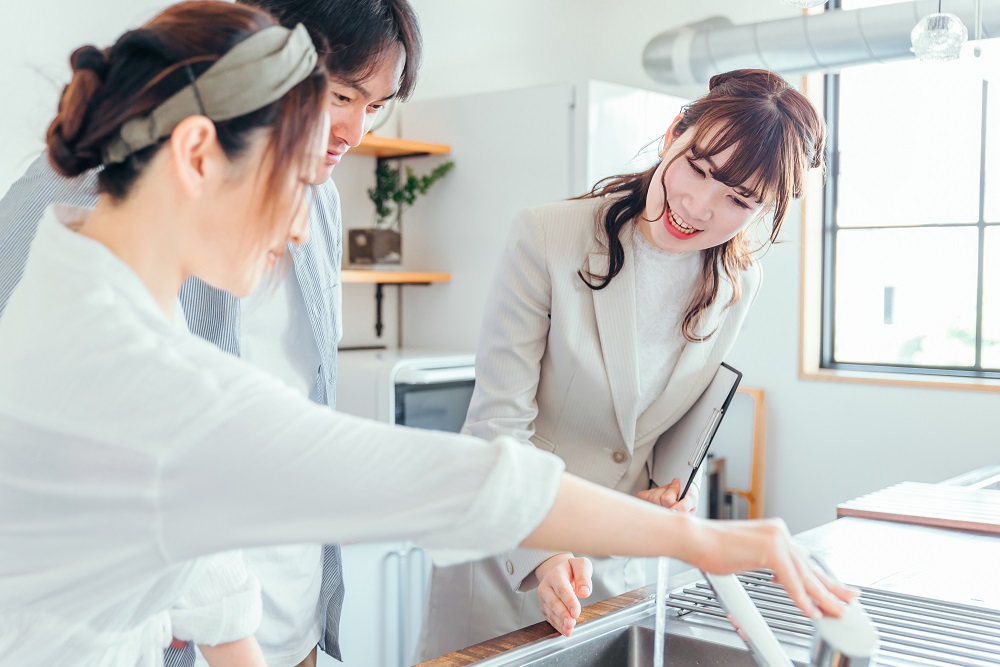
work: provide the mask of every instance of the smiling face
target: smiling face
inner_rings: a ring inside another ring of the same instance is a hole
[[[321,176],[322,181],[329,178],[333,169],[350,148],[358,146],[388,102],[396,96],[405,61],[405,54],[399,45],[387,51],[368,77],[360,81],[350,82],[347,78],[333,74],[328,76],[331,123],[328,144]]]
[[[670,252],[679,253],[712,248],[732,239],[764,211],[765,204],[757,199],[747,188],[740,185],[731,186],[716,179],[715,174],[725,167],[737,147],[732,145],[714,155],[699,156],[689,147],[694,131],[692,127],[681,135],[670,140],[663,159],[656,169],[647,194],[644,214],[637,224],[644,237],[657,247]],[[666,136],[673,137],[672,127]]]

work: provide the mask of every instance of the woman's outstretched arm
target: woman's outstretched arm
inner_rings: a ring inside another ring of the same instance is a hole
[[[687,513],[677,512],[616,492],[567,474],[563,474],[555,503],[540,525],[521,544],[533,548],[570,550],[577,553],[647,557],[668,556],[685,561],[708,573],[725,574],[766,567],[774,571],[776,580],[784,586],[792,600],[810,617],[825,615],[840,616],[843,602],[855,597],[854,591],[832,580],[813,566],[805,549],[793,541],[783,521],[776,519],[753,521],[721,521],[700,519]]]

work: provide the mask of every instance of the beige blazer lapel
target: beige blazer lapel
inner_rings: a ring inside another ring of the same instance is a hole
[[[636,342],[637,325],[635,299],[635,278],[630,249],[626,243],[626,261],[621,271],[605,288],[592,291],[596,321],[602,353],[618,424],[629,453],[634,449],[639,391]],[[589,271],[595,275],[606,275],[608,270],[608,256],[602,253],[594,253],[589,256]]]
[[[664,391],[638,419],[636,428],[637,438],[642,439],[651,432],[660,432],[677,421],[697,398],[694,392],[699,389],[703,390],[717,369],[717,365],[708,363],[710,354],[721,336],[723,326],[731,310],[728,305],[733,293],[732,285],[723,273],[720,277],[720,289],[716,299],[706,312],[700,331],[704,333],[716,331],[708,340],[700,342],[687,342]]]

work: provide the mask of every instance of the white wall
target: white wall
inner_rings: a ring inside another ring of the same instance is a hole
[[[85,2],[46,0],[23,2],[4,0],[0,25],[0,90],[4,91],[0,110],[0,193],[4,192],[44,147],[45,130],[55,114],[60,93],[70,77],[69,56],[79,46],[91,44],[101,47],[108,46],[125,30],[138,26],[170,3],[163,0],[89,0]]]
[[[800,11],[774,0],[626,0],[614,3],[603,0],[461,0],[411,0],[419,15],[425,43],[425,61],[415,99],[445,96],[591,78],[687,96],[693,91],[671,90],[654,83],[641,68],[642,51],[649,39],[663,31],[713,15],[724,15],[737,23],[794,16]]]

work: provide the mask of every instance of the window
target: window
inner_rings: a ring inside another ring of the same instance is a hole
[[[825,78],[825,105],[830,134],[830,169],[824,193],[822,341],[820,367],[833,369],[1000,378],[1000,80],[986,82],[976,61],[964,58],[956,63],[938,64],[905,61],[848,68]],[[844,10],[885,2],[843,0]]]

